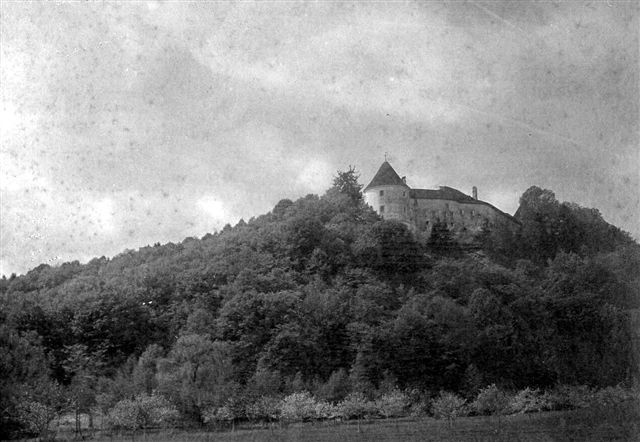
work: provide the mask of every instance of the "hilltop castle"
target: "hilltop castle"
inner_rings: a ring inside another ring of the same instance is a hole
[[[419,230],[430,234],[435,224],[444,225],[460,240],[470,239],[486,225],[490,227],[500,224],[508,227],[517,228],[520,223],[512,216],[501,211],[492,205],[478,199],[476,186],[472,188],[472,197],[450,187],[442,186],[437,189],[412,189],[406,183],[406,178],[399,176],[389,163],[385,160],[371,182],[363,189],[364,201],[386,220],[395,220],[403,223],[413,230]]]

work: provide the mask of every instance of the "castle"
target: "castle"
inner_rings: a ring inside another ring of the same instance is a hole
[[[406,183],[406,178],[399,176],[389,163],[385,160],[372,180],[363,190],[364,199],[384,220],[395,220],[406,224],[411,230],[418,230],[430,234],[434,225],[445,226],[461,241],[470,240],[485,226],[492,227],[499,224],[514,229],[521,225],[514,217],[501,211],[492,205],[477,198],[477,188],[473,187],[472,196],[467,195],[451,187],[441,186],[437,189],[412,189]]]

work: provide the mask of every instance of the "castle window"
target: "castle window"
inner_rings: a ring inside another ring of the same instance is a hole
[[[383,205],[381,206],[380,207],[380,213],[384,213],[385,206]]]
[[[380,190],[379,193],[380,196],[384,196],[384,191],[382,190]]]
[[[403,191],[402,196],[405,197],[406,196],[406,192]]]

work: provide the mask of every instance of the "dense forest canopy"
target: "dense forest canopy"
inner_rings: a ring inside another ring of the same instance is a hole
[[[520,231],[485,227],[476,239],[476,246],[462,248],[453,242],[445,227],[427,239],[402,224],[383,220],[363,201],[355,169],[338,173],[331,188],[323,195],[280,201],[271,212],[197,239],[125,251],[112,259],[96,258],[85,264],[73,262],[54,267],[43,264],[23,275],[0,280],[0,405],[3,429],[16,427],[15,409],[25,397],[47,402],[65,393],[79,409],[98,404],[105,407],[140,393],[159,392],[194,422],[201,422],[204,408],[243,397],[305,389],[333,401],[350,391],[370,392],[387,383],[429,392],[444,390],[470,394],[492,383],[510,388],[545,387],[558,383],[606,386],[638,380],[638,313],[640,305],[640,247],[627,234],[604,221],[597,210],[559,202],[551,191],[532,186],[522,195],[516,216],[522,224]]]

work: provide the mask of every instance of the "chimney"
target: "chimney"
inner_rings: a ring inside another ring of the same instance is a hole
[[[403,182],[404,183],[406,184],[406,176],[404,176],[401,178]]]
[[[477,200],[478,199],[478,195],[477,188],[478,187],[474,186],[473,185],[472,192],[473,199]]]

